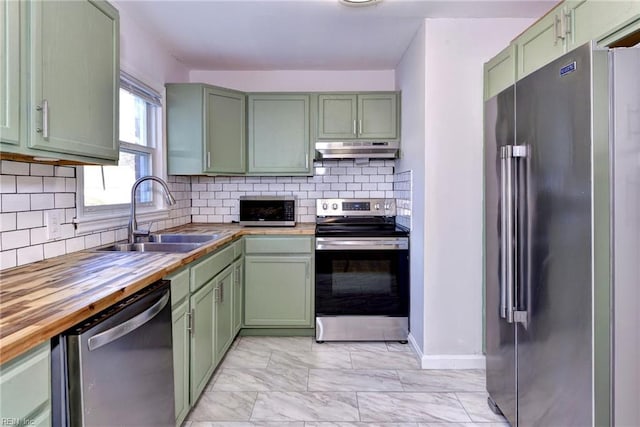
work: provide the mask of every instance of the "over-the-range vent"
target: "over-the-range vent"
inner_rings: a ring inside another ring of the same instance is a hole
[[[332,141],[328,142],[322,141],[315,144],[315,148],[322,158],[327,159],[338,159],[379,158],[385,158],[389,159],[396,158],[399,148],[399,141]]]

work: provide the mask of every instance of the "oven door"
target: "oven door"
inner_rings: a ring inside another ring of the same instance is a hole
[[[380,238],[327,238],[317,237],[316,242],[316,265],[315,306],[316,316],[374,316],[407,317],[409,313],[409,258],[408,237]]]

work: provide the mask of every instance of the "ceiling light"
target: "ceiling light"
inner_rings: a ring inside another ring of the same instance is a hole
[[[340,3],[347,6],[369,6],[380,2],[383,0],[339,0]]]

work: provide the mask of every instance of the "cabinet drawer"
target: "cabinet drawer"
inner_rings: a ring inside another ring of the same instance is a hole
[[[192,292],[198,289],[221,271],[234,260],[234,245],[228,245],[191,268],[191,290]]]
[[[0,368],[0,415],[0,419],[18,419],[23,420],[44,404],[48,404],[50,396],[50,345],[48,341],[36,348],[4,364]]]
[[[247,254],[258,254],[263,253],[267,254],[276,253],[311,253],[313,249],[313,243],[312,238],[308,237],[246,237],[245,246],[245,250]]]
[[[189,287],[190,271],[188,267],[176,273],[174,273],[166,277],[166,279],[171,281],[171,301],[172,307],[181,302],[184,298],[188,296],[190,288]]]

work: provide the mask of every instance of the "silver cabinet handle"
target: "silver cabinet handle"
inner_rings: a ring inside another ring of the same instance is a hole
[[[305,168],[308,168],[309,166],[309,155],[307,152],[305,155]]]
[[[220,287],[221,303],[225,302],[224,301],[224,282],[222,282],[220,283]]]
[[[562,26],[562,34],[565,36],[562,38],[568,38],[569,35],[572,34],[572,15],[573,11],[571,11],[562,14],[563,19],[562,20],[563,25]]]
[[[209,150],[207,153],[207,168],[210,168],[211,166],[211,154]]]
[[[47,100],[43,100],[41,105],[37,106],[36,110],[42,112],[42,127],[36,129],[36,132],[41,133],[43,138],[49,138],[49,109]]]
[[[193,321],[194,309],[192,309],[186,313],[187,319],[187,331],[191,334],[193,334]]]
[[[357,135],[356,125],[356,121],[354,118],[353,123],[353,134],[356,135]]]
[[[95,350],[116,340],[134,331],[148,322],[161,312],[168,302],[170,298],[170,292],[167,291],[153,306],[143,312],[120,324],[110,329],[95,335],[88,340],[88,347],[90,351]]]
[[[363,131],[362,125],[362,121],[360,118],[359,123],[359,132],[358,130],[359,135],[361,135]]]

